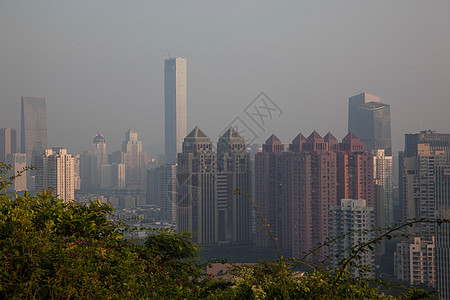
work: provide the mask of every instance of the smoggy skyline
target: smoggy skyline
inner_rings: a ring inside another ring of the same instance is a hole
[[[450,21],[447,15],[450,5],[449,1],[379,1],[373,2],[335,1],[287,1],[281,2],[257,1],[182,1],[63,1],[24,1],[0,0],[0,127],[13,127],[20,133],[20,96],[46,97],[47,113],[48,147],[63,145],[73,153],[89,150],[94,136],[98,130],[105,136],[109,151],[119,149],[128,129],[135,128],[143,145],[163,152],[164,134],[164,59],[177,56],[187,58],[188,133],[196,124],[214,140],[233,119],[240,117],[259,137],[255,142],[262,143],[274,132],[284,143],[288,143],[300,132],[307,136],[315,129],[323,136],[330,130],[339,140],[347,134],[348,98],[364,91],[379,96],[383,102],[391,105],[392,140],[394,153],[403,147],[404,134],[429,129],[450,133],[449,113],[450,109],[450,59]],[[260,128],[245,116],[245,108],[263,90],[283,112]]]

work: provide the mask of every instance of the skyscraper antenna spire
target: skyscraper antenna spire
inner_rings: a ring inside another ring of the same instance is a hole
[[[168,54],[170,60],[172,58],[168,49],[166,49]]]

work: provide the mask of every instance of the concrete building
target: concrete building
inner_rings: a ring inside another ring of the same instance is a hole
[[[11,128],[1,128],[0,131],[0,162],[4,162],[5,163],[9,154],[13,154],[17,152],[17,143],[16,130]]]
[[[63,148],[53,148],[51,149],[46,149],[42,155],[36,157],[36,165],[37,169],[36,180],[36,191],[41,192],[45,189],[50,191],[59,198],[68,201],[74,200],[74,159],[72,155],[67,153],[67,150]]]
[[[218,154],[212,150],[212,144],[209,137],[196,127],[183,141],[183,152],[178,154],[177,187],[177,228],[179,232],[188,231],[194,233],[194,241],[202,245],[225,243],[247,243],[251,241],[251,212],[249,208],[249,199],[241,195],[234,195],[235,188],[251,190],[251,176],[249,166],[249,155],[246,151],[245,143],[242,137],[233,129],[229,129],[218,141]]]
[[[165,103],[165,163],[175,163],[177,160],[177,153],[181,153],[183,140],[187,134],[187,75],[186,73],[187,63],[185,58],[178,57],[165,60],[164,79],[164,83],[165,87],[164,91]]]
[[[148,157],[147,152],[142,151],[142,143],[138,139],[138,134],[134,129],[129,129],[126,133],[126,137],[124,142],[122,144],[122,161],[125,165],[126,171],[126,178],[127,186],[145,186],[146,184],[145,178],[148,165]]]
[[[47,147],[47,138],[46,115],[46,101],[45,97],[21,97],[21,152],[27,154],[27,164],[34,164],[34,156],[40,156]]]
[[[348,125],[348,131],[353,131],[361,140],[368,151],[379,149],[384,149],[387,156],[392,155],[391,136],[390,105],[382,103],[379,97],[366,93],[361,93],[349,98]]]
[[[342,199],[339,206],[334,206],[330,207],[329,226],[330,239],[338,238],[330,244],[330,253],[332,266],[337,267],[340,260],[348,257],[353,254],[350,249],[360,243],[365,243],[375,239],[375,234],[372,230],[375,225],[375,211],[373,207],[367,207],[365,200]],[[363,273],[360,268],[351,268],[353,276],[373,277],[375,265],[375,255],[374,251],[370,249],[361,253],[361,259],[355,262],[359,265],[370,267],[370,271]]]
[[[394,257],[394,271],[397,279],[412,285],[426,284],[432,287],[436,287],[435,280],[435,257],[434,253],[435,249],[435,244],[434,237],[424,239],[420,237],[415,237],[410,241],[403,241],[397,244],[397,248]]]
[[[27,167],[26,154],[20,153],[7,154],[6,164],[11,165],[12,169],[9,176],[16,175],[21,175],[17,177],[13,181],[11,186],[7,189],[12,192],[19,192],[27,190],[27,174],[21,172]]]

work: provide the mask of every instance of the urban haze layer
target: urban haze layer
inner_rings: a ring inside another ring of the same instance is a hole
[[[0,161],[12,165],[11,176],[31,165],[37,167],[14,181],[8,190],[20,194],[51,190],[60,200],[87,203],[94,198],[111,205],[119,218],[134,218],[128,224],[133,227],[171,228],[179,232],[191,232],[195,243],[203,247],[201,257],[222,257],[234,262],[247,263],[276,258],[274,243],[284,257],[300,258],[336,236],[340,238],[310,255],[308,259],[315,264],[326,260],[328,266],[337,266],[346,249],[359,242],[367,242],[377,237],[375,229],[398,225],[412,219],[450,219],[450,125],[448,121],[450,65],[446,56],[450,48],[449,23],[442,14],[449,4],[439,4],[440,9],[413,2],[405,14],[397,3],[390,9],[381,5],[307,6],[302,12],[296,4],[291,4],[298,14],[265,3],[258,6],[229,4],[234,10],[216,3],[191,11],[194,19],[185,22],[206,36],[195,41],[205,46],[206,50],[187,51],[187,57],[172,57],[169,48],[166,58],[149,62],[158,79],[152,87],[161,90],[161,97],[149,107],[137,107],[127,94],[127,78],[120,77],[115,84],[123,86],[115,96],[104,86],[105,97],[112,99],[99,108],[95,100],[80,99],[84,112],[71,115],[73,100],[64,114],[49,84],[37,79],[37,85],[49,85],[48,95],[27,94],[34,88],[25,88],[23,93],[11,100],[0,93]],[[365,276],[437,290],[443,299],[450,299],[450,224],[435,225],[418,223],[408,229],[409,236],[384,241],[362,255],[361,262],[371,268]],[[9,14],[0,12],[0,25],[15,24],[24,41],[17,42],[0,29],[0,37],[22,45],[32,44],[40,51],[27,23],[21,27],[11,20],[20,12],[15,4],[6,4]],[[205,52],[211,43],[220,41],[203,21],[212,22],[220,35],[232,45],[227,53],[215,48],[217,56]],[[61,39],[61,51],[80,48],[88,52],[83,43],[95,44],[90,36],[71,39]],[[286,48],[291,42],[297,52],[288,51],[276,66],[259,54]],[[144,128],[136,121],[118,131],[116,124],[142,114],[149,124],[154,117],[159,124]],[[70,132],[85,121],[99,127],[77,131],[77,139],[56,128],[59,123],[71,127]],[[49,32],[48,40],[61,33],[44,22],[32,30],[38,38]],[[313,93],[335,89],[340,95],[323,104]],[[198,91],[204,89],[208,101],[200,101],[187,92],[191,85]],[[80,75],[77,80],[84,86],[102,84],[102,77],[86,79]],[[346,78],[346,68],[339,63],[341,55],[358,76]],[[417,113],[414,95],[431,102]],[[0,46],[0,63],[14,52],[6,46]],[[305,55],[328,65],[324,69],[308,64]],[[103,109],[108,111],[108,121],[91,122]],[[244,45],[243,53],[228,59],[236,43]],[[301,93],[313,81],[315,86],[309,101]],[[96,23],[98,33],[113,45],[107,30]],[[374,51],[371,46],[385,54],[359,57],[359,51]],[[207,14],[220,18],[230,31],[221,29]],[[242,26],[236,27],[219,12],[223,9]],[[357,30],[354,35],[343,34],[343,42],[339,41],[339,29],[333,29],[333,24],[343,31]],[[432,80],[420,77],[429,68],[437,73]],[[133,7],[122,12],[125,16],[136,14],[138,19],[143,18]],[[316,32],[312,35],[289,31],[288,27]],[[386,19],[386,25],[372,16],[360,17],[371,12]],[[296,44],[297,35],[304,38],[305,52]],[[328,34],[324,35],[306,26],[324,27]],[[411,101],[400,104],[397,89],[405,91],[402,97]],[[355,8],[354,23],[349,21],[348,8]],[[396,17],[411,27],[393,26]],[[95,66],[81,63],[79,69],[96,70]],[[120,16],[117,5],[111,5],[111,15]],[[284,86],[294,86],[295,92],[283,94]],[[276,241],[267,234],[265,222],[269,224]],[[147,231],[136,231],[136,238],[146,238]],[[413,43],[416,38],[429,46],[424,48]],[[234,91],[241,92],[237,100],[228,98]],[[12,74],[22,70],[6,63]],[[123,68],[142,68],[143,61]],[[401,37],[412,48],[399,47]],[[354,90],[342,97],[346,84]],[[149,137],[156,134],[163,137],[164,143]],[[62,77],[69,71],[61,61]],[[203,82],[198,82],[200,72],[207,73]],[[34,52],[23,46],[24,57]],[[4,76],[6,82],[21,76]],[[437,130],[422,126],[440,124]],[[246,29],[254,35],[248,43]],[[423,94],[438,89],[437,96]],[[13,115],[20,127],[12,121],[7,115]],[[370,72],[382,74],[374,80]],[[54,77],[55,86],[64,81]],[[338,110],[345,111],[348,117],[342,117]],[[251,94],[241,86],[251,86]],[[391,44],[394,49],[392,53],[386,50]],[[80,7],[72,3],[77,14]],[[182,14],[177,8],[174,18]],[[392,28],[397,34],[385,33]],[[386,89],[393,81],[397,86]],[[200,62],[202,55],[209,63]],[[80,135],[86,142],[80,145]]]

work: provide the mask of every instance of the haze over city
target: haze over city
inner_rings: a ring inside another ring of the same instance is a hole
[[[367,92],[379,96],[383,102],[391,105],[393,153],[403,148],[404,134],[426,128],[449,133],[450,125],[448,119],[450,86],[447,81],[450,76],[450,22],[447,15],[450,5],[449,1],[382,1],[370,2],[342,1],[286,1],[282,2],[260,1],[195,2],[101,1],[2,1],[0,5],[0,127],[20,128],[20,96],[41,96],[47,98],[47,122],[49,147],[63,145],[75,154],[91,148],[92,138],[99,129],[105,137],[110,150],[118,148],[127,130],[133,128],[139,132],[139,137],[152,156],[163,152],[164,100],[164,59],[177,56],[186,57],[188,64],[188,131],[198,124],[213,140],[236,116],[242,116],[245,107],[263,90],[282,109],[283,114],[268,124],[264,132],[258,129],[259,144],[274,133],[284,142],[289,143],[300,131],[308,135],[314,128],[322,135],[331,130],[339,139],[346,135],[348,98],[361,92]]]

